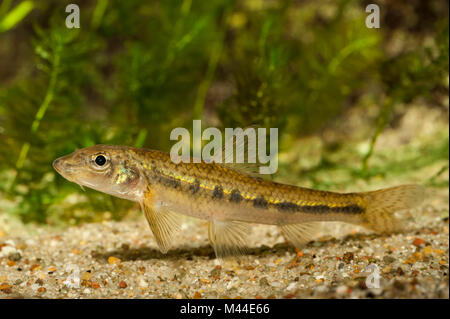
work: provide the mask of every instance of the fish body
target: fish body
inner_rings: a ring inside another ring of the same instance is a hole
[[[147,156],[148,160],[143,160],[143,171],[151,189],[149,193],[156,201],[172,207],[176,211],[194,217],[209,220],[232,220],[253,223],[280,225],[314,221],[331,220],[358,220],[357,215],[363,211],[363,202],[361,197],[356,194],[342,194],[308,189],[279,183],[245,174],[220,164],[212,163],[184,163],[174,164],[166,153],[151,151],[146,151],[141,158]],[[131,152],[139,159],[138,153]]]
[[[249,223],[277,225],[281,227],[286,237],[297,246],[311,239],[319,221],[338,221],[362,225],[380,232],[392,232],[397,230],[399,225],[393,214],[396,211],[413,207],[419,204],[423,197],[423,187],[416,185],[404,185],[371,192],[349,193],[340,193],[316,190],[279,183],[250,175],[225,165],[214,163],[173,163],[168,154],[160,151],[122,146],[99,145],[78,150],[54,161],[53,166],[61,175],[69,180],[108,194],[140,203],[161,250],[165,252],[169,249],[171,240],[179,228],[177,214],[182,214],[210,221],[209,239],[219,257],[235,254],[244,250]]]

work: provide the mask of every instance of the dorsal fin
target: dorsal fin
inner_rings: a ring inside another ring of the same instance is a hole
[[[227,167],[241,173],[253,176],[253,177],[270,178],[270,175],[266,174],[260,174],[259,169],[262,164],[258,162],[257,143],[257,125],[252,125],[242,129],[243,133],[248,129],[253,129],[255,136],[253,143],[249,143],[249,139],[244,136],[242,139],[237,139],[234,134],[226,140],[221,153],[217,155],[217,158],[212,157],[211,161]],[[236,154],[241,154],[243,158],[238,158]],[[243,163],[239,163],[237,159],[243,160]]]

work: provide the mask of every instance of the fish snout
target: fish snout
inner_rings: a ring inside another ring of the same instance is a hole
[[[57,159],[55,159],[52,164],[53,168],[59,173],[61,173],[62,163],[61,159],[59,158]]]
[[[63,157],[61,157],[54,160],[52,164],[53,168],[60,174],[64,176],[72,172],[72,166],[68,161],[66,156]]]

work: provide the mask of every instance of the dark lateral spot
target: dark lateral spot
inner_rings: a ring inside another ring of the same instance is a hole
[[[299,207],[302,212],[309,213],[318,213],[318,214],[330,212],[337,213],[358,214],[363,213],[363,209],[357,205],[351,205],[340,207],[330,207],[326,205],[315,205],[308,206],[310,205],[306,206],[301,206]]]
[[[351,205],[347,206],[341,207],[341,212],[345,213],[354,214],[358,214],[363,213],[363,209],[357,205]]]
[[[212,193],[213,198],[217,198],[218,199],[223,198],[223,190],[221,186],[216,186],[213,191],[213,195]]]
[[[198,180],[194,180],[196,181],[191,185],[189,186],[189,190],[191,190],[193,194],[197,193],[199,191],[200,187],[200,182]]]
[[[329,212],[330,208],[329,206],[323,205],[317,205],[316,207],[316,211],[319,213],[324,213]]]
[[[232,191],[230,195],[230,200],[231,202],[235,202],[237,203],[241,202],[243,198],[242,197],[239,191],[235,189],[233,190]]]
[[[162,184],[168,187],[172,187],[176,189],[179,188],[181,188],[181,184],[179,180],[178,180],[171,178],[160,176],[159,181]]]
[[[265,208],[267,208],[268,203],[267,202],[264,197],[261,196],[256,198],[253,201],[253,203],[254,207]]]
[[[284,202],[276,204],[277,209],[281,211],[288,212],[295,212],[297,211],[299,207],[295,203],[287,202]]]
[[[300,210],[303,212],[308,213],[325,213],[329,211],[330,209],[330,207],[325,205],[308,205],[304,206],[300,206]]]
[[[338,213],[355,214],[359,214],[363,213],[364,210],[360,207],[357,205],[347,205],[349,206],[338,207],[334,207],[330,210],[334,213]]]
[[[331,210],[333,213],[339,213],[343,212],[343,208],[345,207],[332,207]]]

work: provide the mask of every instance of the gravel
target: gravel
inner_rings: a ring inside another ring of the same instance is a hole
[[[298,250],[286,243],[277,228],[272,226],[255,225],[252,232],[249,253],[242,257],[218,261],[208,243],[206,223],[186,218],[182,230],[173,247],[166,255],[160,253],[144,219],[88,224],[56,231],[46,229],[35,235],[15,236],[3,233],[0,238],[0,298],[7,298],[449,298],[449,229],[448,218],[442,218],[442,209],[448,210],[448,202],[443,208],[428,206],[419,212],[421,218],[408,224],[404,232],[387,236],[370,233],[362,228],[338,223],[327,223],[317,240]]]

